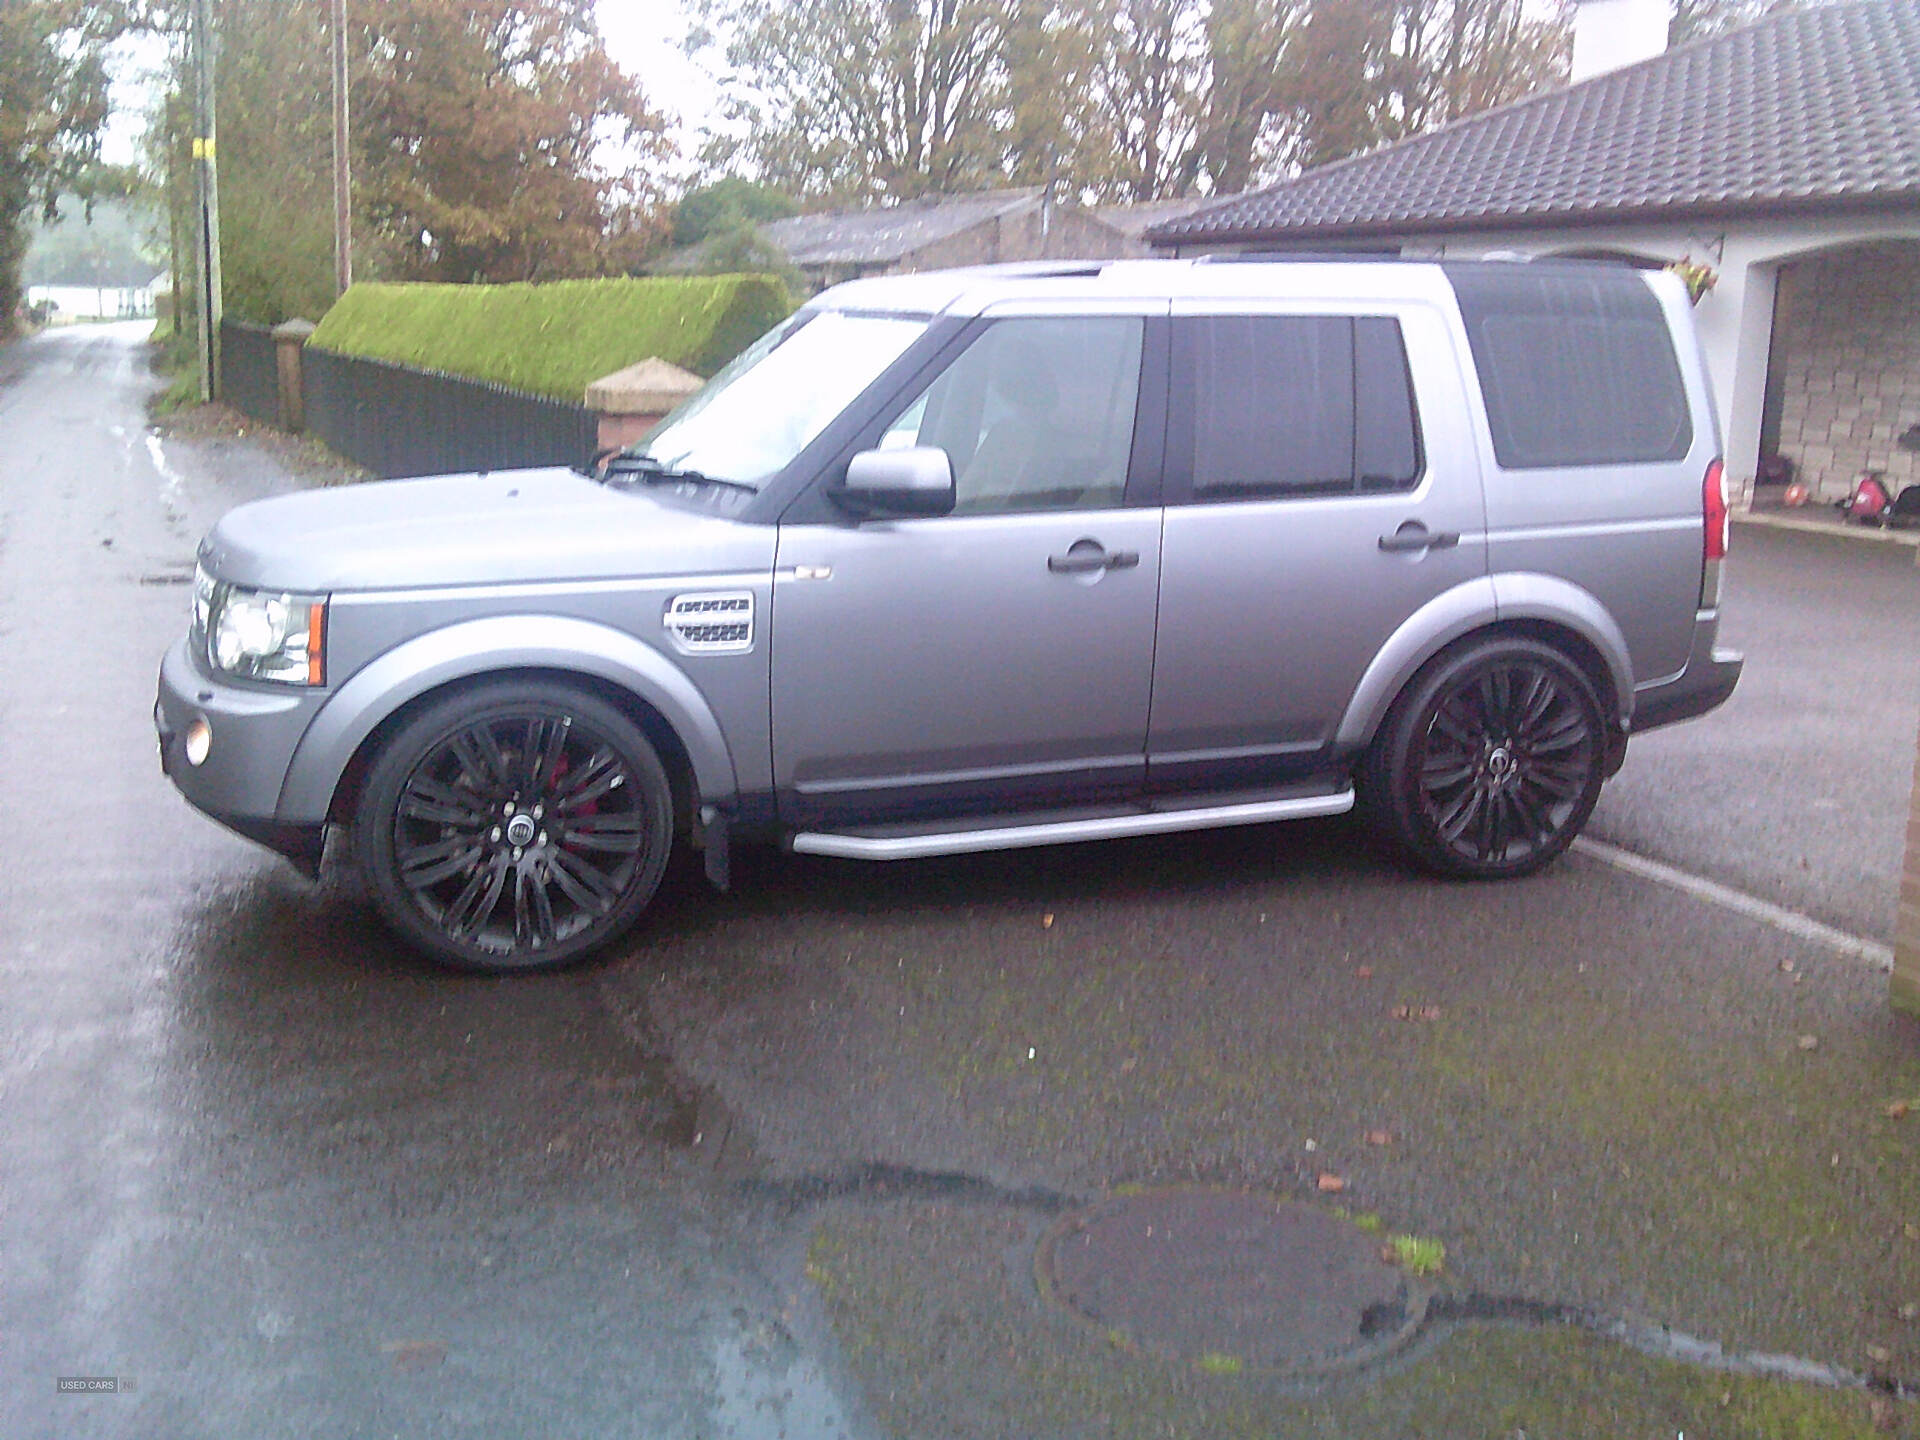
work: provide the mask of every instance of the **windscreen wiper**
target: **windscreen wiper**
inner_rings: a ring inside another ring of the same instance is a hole
[[[643,484],[686,483],[733,489],[757,494],[757,487],[745,482],[708,475],[697,470],[669,465],[651,456],[621,450],[608,458],[599,478],[606,484],[625,484],[629,476]]]

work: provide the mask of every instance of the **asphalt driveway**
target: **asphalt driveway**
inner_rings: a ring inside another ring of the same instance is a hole
[[[1902,1384],[1920,1376],[1920,1029],[1887,1011],[1884,976],[1860,959],[1577,853],[1539,878],[1502,886],[1444,885],[1407,873],[1342,821],[883,867],[753,854],[724,898],[681,864],[650,921],[623,952],[570,974],[496,984],[437,973],[403,953],[340,882],[317,887],[188,811],[156,772],[148,716],[156,659],[183,624],[194,539],[223,505],[302,482],[245,436],[149,437],[139,409],[150,386],[134,335],[102,329],[0,350],[0,811],[28,837],[0,872],[1,1435],[425,1435],[1758,1437],[1920,1434]],[[1868,937],[1884,939],[1920,705],[1910,552],[1741,529],[1728,634],[1751,654],[1743,689],[1718,715],[1639,743],[1594,824],[1598,837]],[[1042,1239],[1103,1198],[1184,1186],[1228,1187],[1319,1210],[1441,1255],[1425,1326],[1380,1363],[1321,1382],[1135,1344],[1068,1313],[1037,1266]],[[59,1376],[132,1377],[132,1393],[59,1394]]]

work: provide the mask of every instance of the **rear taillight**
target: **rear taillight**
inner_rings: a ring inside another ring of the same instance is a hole
[[[1719,603],[1722,563],[1728,554],[1730,523],[1729,507],[1722,461],[1716,458],[1708,465],[1703,484],[1703,573],[1700,600],[1701,609],[1714,608]]]

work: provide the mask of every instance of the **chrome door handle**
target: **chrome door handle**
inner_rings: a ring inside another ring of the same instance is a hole
[[[1138,551],[1121,550],[1110,553],[1098,548],[1081,548],[1077,545],[1065,554],[1050,556],[1047,563],[1050,572],[1058,574],[1081,574],[1138,567],[1140,560]]]
[[[1411,520],[1402,523],[1392,535],[1379,537],[1378,546],[1381,551],[1389,553],[1404,553],[1451,548],[1458,545],[1461,537],[1458,532],[1429,532],[1421,522]]]

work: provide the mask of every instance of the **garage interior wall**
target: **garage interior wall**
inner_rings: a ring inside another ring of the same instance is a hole
[[[1847,495],[1862,470],[1883,471],[1893,492],[1920,479],[1920,453],[1898,449],[1894,441],[1909,426],[1920,424],[1920,241],[1887,241],[1809,257],[1781,266],[1773,354],[1780,394],[1779,452],[1794,462],[1799,476],[1824,500]]]

